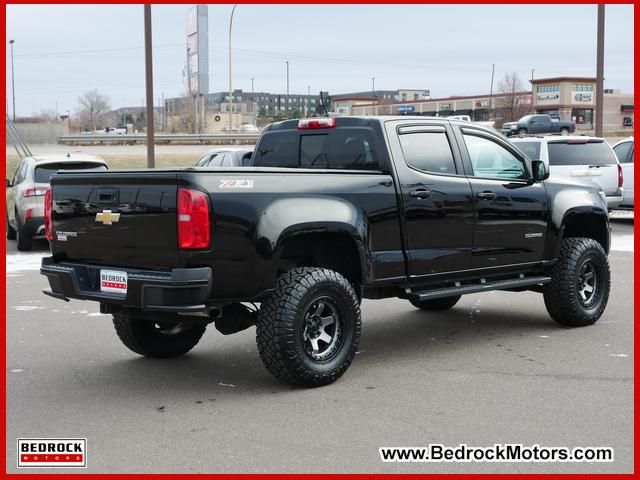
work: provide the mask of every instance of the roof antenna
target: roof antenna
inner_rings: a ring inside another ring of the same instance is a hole
[[[325,94],[328,94],[328,92],[326,92],[320,91],[320,100],[321,106],[323,109],[325,113],[325,116],[328,117],[330,116],[325,102]],[[329,100],[327,96],[327,101]]]
[[[66,156],[68,158],[72,157],[71,156],[69,152],[68,152]]]

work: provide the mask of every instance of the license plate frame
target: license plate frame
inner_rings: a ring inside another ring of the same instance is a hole
[[[100,291],[106,293],[113,293],[123,295],[127,295],[128,285],[128,275],[126,271],[107,269],[100,269]]]

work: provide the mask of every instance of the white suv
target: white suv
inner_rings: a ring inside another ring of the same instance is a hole
[[[624,180],[623,187],[623,199],[618,209],[633,210],[634,206],[634,137],[630,137],[617,143],[612,147],[622,167]]]
[[[609,209],[617,208],[623,202],[623,170],[614,152],[607,142],[602,138],[583,136],[559,136],[550,135],[515,138],[509,140],[532,160],[543,160],[549,167],[550,177],[554,178],[563,177],[579,181],[583,183],[598,185],[605,195]]]
[[[57,155],[36,156],[24,158],[20,163],[12,180],[6,179],[6,234],[8,239],[17,240],[17,249],[22,252],[31,250],[33,237],[43,235],[44,229],[44,196],[48,189],[51,176],[59,170],[107,170],[107,165],[104,159],[93,155],[75,154]]]

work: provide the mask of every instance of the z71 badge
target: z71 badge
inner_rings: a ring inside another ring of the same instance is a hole
[[[251,189],[254,185],[254,180],[243,179],[237,180],[227,179],[225,180],[220,180],[219,188],[224,189],[240,189],[245,188]]]

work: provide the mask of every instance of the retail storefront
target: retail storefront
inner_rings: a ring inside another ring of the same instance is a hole
[[[536,113],[545,114],[563,120],[573,120],[577,125],[591,128],[593,121],[593,114],[595,103],[594,94],[596,79],[591,77],[556,77],[554,78],[539,79],[531,81],[533,88],[533,106]]]

